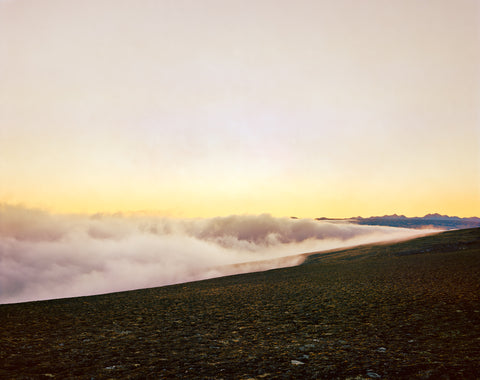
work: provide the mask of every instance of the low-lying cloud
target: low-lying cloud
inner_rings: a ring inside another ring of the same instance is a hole
[[[425,233],[425,231],[376,226],[368,226],[303,219],[277,218],[267,215],[240,215],[203,219],[177,219],[135,214],[93,215],[61,215],[14,205],[0,204],[0,303],[7,303],[87,295],[158,286],[202,279],[242,272],[271,269],[277,267],[297,265],[304,259],[297,254],[371,242],[406,238]],[[234,266],[248,261],[248,265]]]

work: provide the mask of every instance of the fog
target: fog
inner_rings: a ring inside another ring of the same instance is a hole
[[[277,218],[267,214],[259,215],[244,215],[199,219],[181,219],[161,217],[144,214],[115,214],[75,215],[54,214],[44,211],[16,205],[0,204],[0,303],[9,303],[97,294],[172,284],[250,271],[257,271],[300,264],[303,258],[297,254],[365,243],[406,238],[424,234],[425,230],[416,230],[303,219]],[[248,265],[232,265],[246,262]]]

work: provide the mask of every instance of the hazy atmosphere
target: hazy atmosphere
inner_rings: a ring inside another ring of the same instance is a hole
[[[339,218],[391,214],[418,216],[434,213],[467,217],[480,215],[480,8],[478,0],[366,1],[181,0],[0,0],[0,303],[89,294],[168,284],[238,272],[225,265],[275,258],[336,247],[417,235],[423,231],[313,220],[317,217]],[[299,263],[300,257],[270,263],[252,264],[248,271]]]
[[[275,218],[267,214],[256,216],[237,216],[197,219],[158,218],[146,215],[56,215],[39,210],[0,205],[0,303],[15,302],[94,294],[164,285],[213,277],[241,272],[262,270],[299,264],[303,258],[295,256],[267,263],[252,263],[239,269],[228,265],[283,257],[300,253],[383,240],[403,239],[423,234],[428,231],[375,226],[359,226],[351,224],[309,220],[294,220],[287,218]]]
[[[234,1],[2,0],[0,4],[0,201],[62,212],[90,213],[146,210],[177,217],[200,217],[269,213],[275,216],[328,217],[368,216],[398,213],[416,217],[431,212],[463,216],[480,215],[479,94],[480,75],[479,4],[476,0],[379,1]]]

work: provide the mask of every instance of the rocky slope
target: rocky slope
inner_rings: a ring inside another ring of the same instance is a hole
[[[345,250],[312,256],[306,264],[295,267],[221,278],[166,287],[87,297],[7,305],[0,305],[0,379],[109,379],[113,378],[150,379],[190,378],[195,379],[287,379],[291,378],[360,379],[376,378],[389,379],[476,379],[480,370],[480,229],[449,232],[392,245],[364,246],[352,251]]]

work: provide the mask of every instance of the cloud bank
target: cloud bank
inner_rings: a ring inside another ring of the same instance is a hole
[[[269,215],[240,215],[203,219],[177,219],[138,214],[90,215],[61,215],[14,205],[0,204],[0,303],[8,303],[87,295],[172,284],[249,271],[263,270],[299,264],[303,259],[296,254],[370,242],[406,238],[425,233],[424,231],[388,227],[359,225],[302,219],[276,218]],[[248,262],[248,265],[233,265]]]

